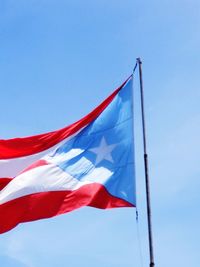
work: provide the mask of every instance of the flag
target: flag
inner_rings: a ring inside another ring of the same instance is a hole
[[[89,206],[104,209],[120,207],[132,207],[136,206],[135,187],[134,156],[133,131],[132,82],[132,77],[130,77],[104,101],[88,115],[71,125],[59,130],[47,133],[29,137],[0,140],[0,233],[3,233],[13,228],[20,223],[51,217],[71,211],[84,206]]]

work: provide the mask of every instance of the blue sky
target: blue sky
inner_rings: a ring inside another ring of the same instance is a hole
[[[200,2],[196,0],[165,0],[161,1],[105,0],[70,0],[0,0],[0,38],[1,42],[0,63],[1,96],[0,115],[0,138],[32,135],[57,129],[69,124],[82,117],[97,105],[130,75],[135,64],[135,58],[140,56],[143,61],[146,112],[150,168],[155,258],[156,265],[164,267],[187,266],[199,266],[199,255],[200,225],[199,204],[200,173],[199,160],[200,134],[199,79],[200,57],[199,49],[200,45],[199,27],[200,23]],[[84,208],[52,219],[23,224],[0,237],[0,258],[1,266],[29,267],[82,266],[111,267],[148,266],[147,232],[145,202],[141,126],[138,76],[136,72],[135,81],[135,128],[137,188],[141,253],[139,248],[134,209],[121,209],[105,211],[89,208]]]

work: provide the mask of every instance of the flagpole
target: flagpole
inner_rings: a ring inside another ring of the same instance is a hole
[[[137,58],[137,62],[139,66],[140,89],[141,104],[142,118],[142,120],[143,138],[144,156],[145,175],[146,195],[147,214],[148,228],[149,250],[150,258],[150,267],[154,267],[155,265],[154,261],[153,242],[152,231],[151,212],[150,192],[149,174],[148,169],[148,158],[146,142],[146,132],[145,121],[144,102],[144,94],[143,85],[142,66],[142,62],[140,58]]]

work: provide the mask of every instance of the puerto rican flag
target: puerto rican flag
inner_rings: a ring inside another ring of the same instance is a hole
[[[71,211],[84,206],[89,206],[104,209],[120,207],[133,207],[136,205],[135,186],[135,174],[133,134],[132,79],[132,75],[101,104],[85,117],[71,125],[59,130],[35,136],[5,140],[0,140],[0,233],[3,233],[13,228],[20,223],[51,217]]]

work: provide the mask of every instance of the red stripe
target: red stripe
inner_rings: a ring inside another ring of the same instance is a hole
[[[102,111],[108,106],[115,96],[124,85],[129,78],[117,89],[105,100],[96,108],[90,113],[80,120],[66,127],[59,130],[43,134],[27,137],[21,138],[17,138],[5,140],[0,140],[0,159],[7,159],[21,157],[41,152],[51,147],[77,132],[78,131],[99,116]]]
[[[14,178],[0,178],[0,190],[1,190]]]
[[[19,223],[37,220],[39,219],[48,218],[61,214],[66,213],[84,206],[89,206],[104,209],[120,207],[133,207],[133,205],[129,203],[124,200],[111,196],[107,191],[102,185],[95,183],[97,184],[92,184],[86,185],[77,190],[73,191],[66,191],[46,192],[34,194],[22,197],[8,202],[0,205],[0,212],[1,216],[0,225],[0,234],[10,230],[19,224]]]

